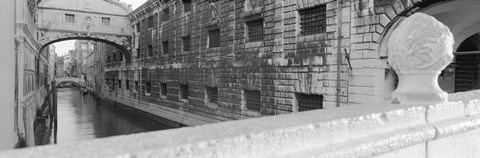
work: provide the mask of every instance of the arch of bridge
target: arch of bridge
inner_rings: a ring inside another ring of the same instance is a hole
[[[130,51],[132,30],[129,24],[127,15],[131,12],[131,8],[124,3],[121,3],[115,0],[85,0],[81,1],[75,0],[45,0],[40,3],[37,11],[38,15],[38,33],[39,43],[42,49],[50,44],[62,41],[75,39],[86,40],[90,40],[103,42],[118,48],[123,54],[128,63],[131,63],[131,56]]]

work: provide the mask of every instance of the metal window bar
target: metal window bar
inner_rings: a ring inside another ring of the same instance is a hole
[[[313,95],[301,94],[297,94],[298,108],[299,111],[306,111],[318,109],[323,109],[323,96],[321,95]]]
[[[188,85],[185,85],[181,84],[180,87],[180,97],[183,99],[188,99]]]
[[[207,87],[206,90],[207,88],[207,93],[209,101],[209,102],[216,103],[218,100],[218,88],[216,87]]]
[[[325,4],[314,7],[300,10],[299,9],[300,19],[301,31],[301,35],[311,35],[315,34],[324,33],[326,32],[326,6]]]
[[[184,8],[184,12],[186,13],[190,11],[191,11],[192,7],[192,3],[191,0],[183,0]]]
[[[187,36],[182,38],[183,40],[183,51],[190,51],[191,49],[191,40],[190,36]]]
[[[209,48],[220,47],[221,39],[220,29],[213,29],[215,30],[210,30],[209,33]]]
[[[264,33],[264,20],[262,19],[258,19],[260,20],[256,20],[245,23],[247,24],[248,32],[248,41],[251,42],[263,41]]]
[[[166,96],[167,94],[167,84],[165,83],[161,83],[161,95]]]
[[[256,90],[244,90],[244,93],[246,101],[246,106],[248,110],[253,111],[260,112],[261,110],[261,92]]]

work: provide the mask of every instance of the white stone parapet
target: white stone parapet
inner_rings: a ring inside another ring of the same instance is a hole
[[[201,126],[113,137],[60,145],[54,145],[9,151],[0,153],[0,158],[59,157],[87,157],[91,158],[102,157],[159,157],[163,158],[172,157],[202,157],[206,158],[221,157],[346,157],[413,157],[417,158],[438,157],[473,158],[480,155],[480,100],[480,90],[462,93],[450,94],[450,103],[411,105],[393,105],[395,104],[349,106],[326,110],[317,110],[292,114],[212,124]]]
[[[433,103],[448,102],[448,94],[441,89],[438,84],[438,76],[443,69],[453,60],[453,47],[454,41],[453,36],[448,27],[431,16],[421,13],[416,13],[400,22],[400,23],[391,34],[387,44],[389,53],[388,62],[399,76],[399,83],[397,89],[392,93],[393,103],[406,104]]]

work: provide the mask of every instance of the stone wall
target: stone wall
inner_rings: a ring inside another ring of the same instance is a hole
[[[480,153],[480,101],[478,97],[480,91],[472,91],[448,95],[451,102],[438,104],[405,105],[391,104],[364,104],[360,106],[350,106],[324,110],[316,110],[288,115],[284,115],[220,123],[195,127],[187,127],[178,129],[113,137],[91,141],[85,141],[76,143],[17,150],[0,153],[0,158],[15,157],[19,158],[36,157],[129,157],[332,157],[336,158],[345,157],[371,157],[380,158],[403,157],[430,158],[444,157],[467,158],[476,158]]]

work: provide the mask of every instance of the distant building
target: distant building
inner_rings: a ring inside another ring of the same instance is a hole
[[[58,78],[64,77],[66,76],[65,69],[65,64],[64,64],[66,56],[60,56],[55,59],[55,77]]]

